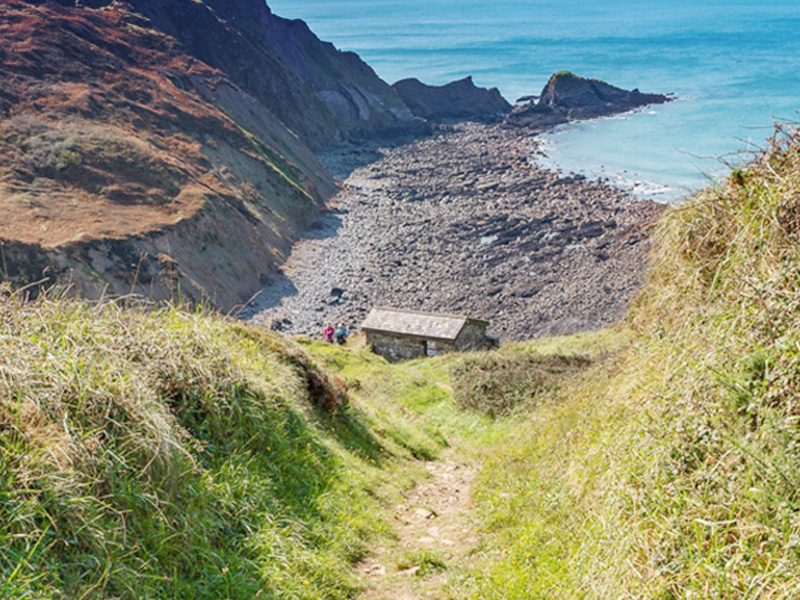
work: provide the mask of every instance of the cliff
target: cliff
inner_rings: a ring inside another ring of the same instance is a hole
[[[505,119],[506,124],[511,125],[538,128],[547,127],[572,120],[602,117],[629,111],[643,106],[668,102],[671,98],[667,95],[643,93],[636,89],[630,91],[619,88],[599,80],[584,78],[567,71],[562,71],[551,76],[540,95],[538,101],[531,100],[515,108]]]
[[[496,88],[489,89],[477,87],[470,77],[441,86],[429,86],[414,78],[401,80],[393,84],[393,88],[415,116],[434,121],[452,121],[469,120],[483,122],[494,122],[499,121],[510,112],[512,107],[502,96]]]
[[[206,298],[227,309],[258,291],[262,279],[286,254],[296,234],[335,191],[334,182],[314,154],[261,101],[245,92],[225,74],[184,53],[185,47],[122,3],[101,10],[79,9],[50,4],[38,6],[12,0],[0,4],[0,79],[0,196],[5,214],[0,227],[3,277],[17,284],[41,278],[68,280],[89,298],[109,291],[121,294],[136,291],[159,299],[177,295],[196,300]]]
[[[287,20],[273,14],[264,0],[207,0],[203,3],[192,0],[128,0],[133,10],[149,19],[151,26],[179,41],[183,51],[226,74],[230,80],[265,106],[310,147],[318,149],[344,141],[378,135],[393,135],[424,130],[424,126],[417,122],[391,87],[377,76],[355,53],[338,51],[332,44],[321,41],[302,20]],[[113,4],[112,0],[58,0],[66,4],[100,7]]]

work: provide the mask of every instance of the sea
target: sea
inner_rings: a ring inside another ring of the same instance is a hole
[[[304,19],[319,36],[341,49],[355,51],[388,83],[411,76],[435,86],[471,75],[478,86],[497,87],[509,101],[540,92],[552,73],[567,70],[629,89],[674,94],[676,101],[613,117],[569,124],[543,136],[543,155],[536,160],[551,168],[608,180],[637,194],[666,202],[677,202],[718,178],[764,148],[776,125],[789,128],[800,116],[800,0],[757,1],[753,0],[438,0],[268,0],[271,10],[282,17]]]

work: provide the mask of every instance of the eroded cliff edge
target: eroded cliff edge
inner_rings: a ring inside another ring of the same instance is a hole
[[[52,280],[70,280],[83,295],[141,293],[159,300],[180,294],[190,300],[208,299],[227,309],[258,289],[261,279],[285,256],[297,234],[336,190],[334,181],[311,150],[260,101],[243,90],[224,73],[189,55],[178,41],[152,27],[152,23],[122,3],[98,10],[10,1],[0,4],[0,79],[0,196],[4,213],[0,228],[3,276],[18,285],[46,276]]]

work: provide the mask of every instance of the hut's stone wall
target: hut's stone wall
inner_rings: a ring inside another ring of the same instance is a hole
[[[426,356],[427,345],[425,341],[410,337],[400,336],[392,336],[374,332],[367,332],[366,341],[368,346],[372,347],[373,352],[384,357],[391,362],[400,362],[406,360],[410,360]]]
[[[366,334],[367,345],[376,353],[393,362],[398,362],[453,351],[485,350],[496,346],[495,340],[487,335],[487,323],[483,321],[445,315],[436,315],[388,309],[373,309],[363,327]],[[392,321],[394,311],[404,317],[396,322]]]
[[[491,347],[491,343],[487,335],[487,326],[484,322],[468,321],[464,326],[455,341],[454,345],[457,350],[464,351],[482,350]]]

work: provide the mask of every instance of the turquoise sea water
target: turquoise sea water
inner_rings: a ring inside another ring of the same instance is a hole
[[[703,185],[709,176],[726,170],[714,157],[760,146],[771,133],[773,120],[797,121],[800,117],[800,3],[796,0],[761,2],[734,0],[492,0],[269,0],[272,11],[284,17],[305,19],[317,34],[342,49],[357,51],[387,82],[413,76],[431,84],[442,84],[471,74],[479,86],[497,86],[509,100],[540,91],[551,73],[566,69],[620,86],[650,92],[675,93],[680,100],[633,114],[568,126],[545,138],[546,164],[596,177],[605,176],[624,185],[635,185],[637,190],[669,201]]]

